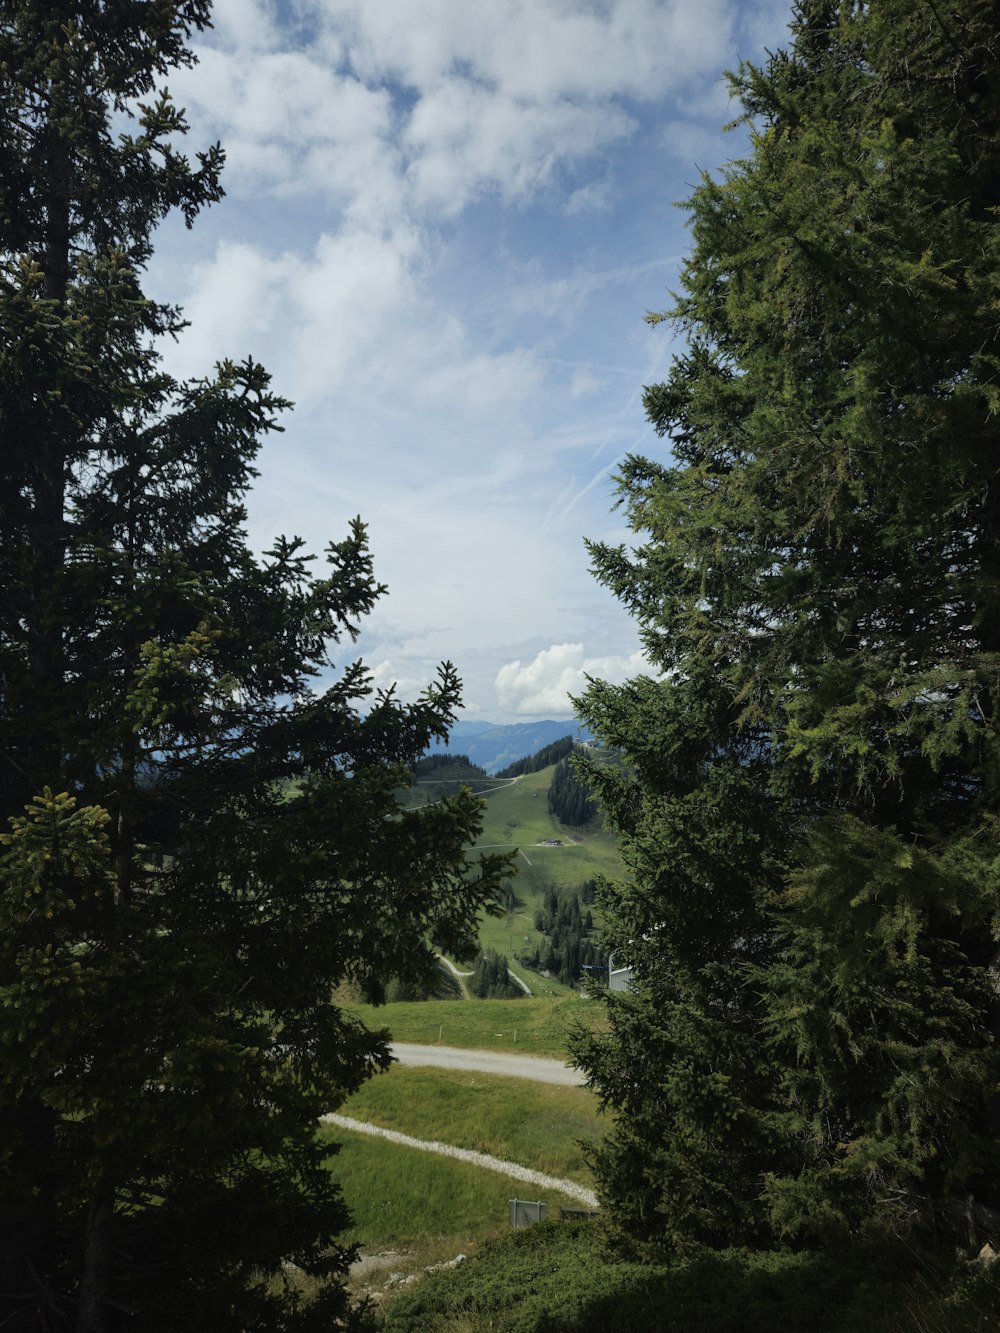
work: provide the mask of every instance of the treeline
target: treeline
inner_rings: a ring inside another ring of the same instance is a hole
[[[560,760],[556,767],[548,791],[548,807],[550,812],[565,825],[576,827],[587,823],[597,814],[597,806],[587,786],[579,779],[568,756]]]
[[[468,983],[469,989],[477,998],[490,999],[520,998],[525,992],[511,980],[506,956],[500,954],[492,949],[479,953],[475,962],[473,974]]]
[[[446,753],[442,752],[425,756],[416,762],[413,771],[415,777],[426,777],[436,773],[440,770],[462,770],[459,776],[464,777],[468,775],[485,778],[489,776],[483,768],[472,761],[467,755]]]
[[[574,742],[572,735],[567,735],[543,748],[535,754],[518,760],[499,771],[496,776],[500,778],[510,778],[538,772],[562,760],[573,752]]]
[[[422,757],[413,766],[410,786],[398,794],[402,804],[417,808],[434,802],[447,795],[453,795],[465,787],[477,791],[482,789],[482,784],[492,781],[486,771],[464,754],[437,753]]]
[[[581,897],[589,893],[588,901],[593,901],[594,882],[590,879],[581,890],[561,899],[554,888],[546,893],[542,907],[535,912],[534,925],[544,939],[531,953],[519,956],[519,961],[536,971],[547,972],[566,985],[577,985],[587,969],[607,966],[607,955],[596,941],[593,915],[588,907],[581,907]]]

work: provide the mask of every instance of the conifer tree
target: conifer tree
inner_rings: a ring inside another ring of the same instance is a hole
[[[155,225],[174,208],[188,221],[220,195],[218,146],[187,160],[176,147],[184,118],[158,87],[169,70],[192,61],[187,42],[210,21],[206,0],[10,0],[0,16],[0,697],[0,1023],[0,1325],[17,1330],[333,1329],[350,1318],[342,1280],[351,1252],[335,1242],[348,1216],[315,1134],[317,1117],[389,1060],[385,1034],[371,1034],[331,1001],[345,978],[377,994],[383,977],[429,975],[436,949],[465,952],[479,911],[497,896],[499,865],[467,866],[465,851],[479,829],[479,804],[465,792],[417,812],[400,810],[392,796],[433,737],[444,738],[460,696],[450,665],[412,707],[373,691],[364,666],[340,658],[380,593],[360,520],[314,570],[298,539],[279,538],[261,560],[247,548],[243,504],[258,447],[286,407],[257,363],[223,363],[208,378],[180,384],[162,370],[156,341],[180,328],[180,312],[149,301],[140,287]],[[304,1304],[292,1273],[328,1281],[319,1299]]]
[[[752,139],[749,156],[699,185],[690,202],[694,246],[672,316],[689,339],[665,383],[646,390],[647,414],[674,451],[670,464],[630,457],[619,482],[638,550],[593,546],[596,573],[636,615],[659,678],[590,688],[577,711],[627,762],[618,770],[592,768],[591,779],[621,837],[629,879],[606,890],[610,942],[635,971],[631,993],[609,996],[610,1034],[581,1040],[578,1055],[618,1120],[597,1161],[611,1209],[631,1231],[661,1239],[812,1239],[872,1226],[939,1228],[961,1208],[973,1234],[999,1204],[997,998],[992,974],[1000,898],[995,849],[1000,809],[1000,496],[995,423],[1000,397],[996,312],[1000,286],[1000,42],[994,5],[978,0],[861,5],[844,0],[804,0],[795,7],[790,47],[734,77]]]

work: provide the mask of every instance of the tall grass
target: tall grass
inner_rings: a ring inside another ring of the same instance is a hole
[[[527,1080],[461,1072],[397,1067],[372,1079],[341,1108],[344,1114],[420,1138],[431,1139],[485,1153],[592,1187],[592,1176],[585,1163],[578,1140],[600,1137],[606,1124],[598,1115],[596,1097],[587,1089],[531,1083]]]
[[[536,1187],[527,1187],[498,1174],[441,1156],[412,1149],[332,1126],[320,1129],[321,1139],[342,1147],[329,1161],[355,1222],[345,1238],[373,1251],[396,1246],[417,1250],[422,1261],[431,1262],[434,1256],[467,1252],[486,1239],[507,1231],[508,1200],[513,1197],[539,1197]],[[554,1192],[541,1195],[554,1211],[560,1206],[579,1208],[579,1202]]]

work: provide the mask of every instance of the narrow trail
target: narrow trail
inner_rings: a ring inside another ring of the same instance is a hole
[[[473,971],[460,971],[443,955],[437,955],[437,959],[450,974],[456,979],[465,999],[473,999],[464,978],[474,975]],[[521,989],[528,997],[533,997],[533,992],[524,980],[509,967],[508,971],[511,981]]]
[[[523,992],[530,997],[533,996],[533,993],[525,981],[515,973],[511,967],[508,967],[508,975],[513,983],[520,987]]]
[[[464,1000],[470,1000],[473,998],[468,988],[465,978],[473,975],[472,971],[466,972],[460,971],[443,955],[438,954],[436,959],[443,967],[457,982]]]
[[[321,1121],[341,1128],[382,1138],[406,1147],[450,1157],[545,1189],[555,1190],[591,1208],[597,1209],[598,1203],[595,1193],[574,1182],[554,1177],[487,1154],[434,1141],[423,1140],[367,1122],[334,1113],[328,1113],[320,1117]]]
[[[497,1051],[411,1043],[392,1042],[390,1048],[392,1056],[402,1065],[425,1066],[487,1073],[565,1086],[579,1086],[586,1083],[586,1078],[581,1072],[558,1060],[508,1051]]]

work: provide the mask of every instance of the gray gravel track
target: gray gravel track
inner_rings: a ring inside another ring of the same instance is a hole
[[[592,1209],[598,1206],[596,1194],[573,1181],[554,1177],[497,1157],[467,1149],[458,1148],[438,1141],[421,1140],[402,1133],[334,1113],[327,1113],[320,1120],[336,1127],[379,1137],[406,1147],[442,1155],[502,1174],[517,1180],[545,1189],[556,1190]]]
[[[545,1083],[567,1086],[582,1085],[585,1081],[581,1072],[557,1060],[511,1053],[408,1043],[391,1043],[392,1056],[402,1065],[420,1065],[525,1078]]]

